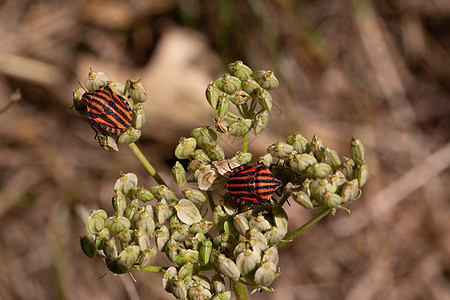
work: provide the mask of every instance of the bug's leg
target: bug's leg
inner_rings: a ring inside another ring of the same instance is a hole
[[[101,129],[97,127],[95,123],[93,121],[91,124],[91,128],[94,130],[95,134],[94,139],[97,139],[98,134],[99,130],[101,133]]]

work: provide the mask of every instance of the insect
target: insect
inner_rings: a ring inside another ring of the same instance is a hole
[[[108,86],[104,86],[92,92],[87,92],[83,94],[82,99],[86,102],[87,114],[92,121],[91,126],[97,134],[97,129],[111,133],[116,134],[122,133],[130,126],[132,118],[132,113],[131,108],[127,100],[117,94]]]
[[[233,169],[227,183],[227,188],[233,200],[239,204],[250,205],[263,204],[269,201],[273,193],[283,185],[282,181],[276,179],[265,165],[261,164],[256,166],[252,166],[242,165]]]

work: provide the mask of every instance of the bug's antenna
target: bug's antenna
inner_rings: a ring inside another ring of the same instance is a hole
[[[83,87],[78,78],[77,74],[76,74],[74,70],[73,73],[77,81],[81,87],[82,88],[87,92],[87,90]]]

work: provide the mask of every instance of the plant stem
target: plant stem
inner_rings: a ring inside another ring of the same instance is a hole
[[[209,204],[212,212],[213,210],[214,212],[215,206],[214,200],[212,194],[212,192],[211,191],[207,191],[207,195]]]
[[[164,268],[162,267],[152,266],[148,266],[144,268],[140,268],[138,265],[132,267],[138,270],[153,272],[163,272],[164,270]]]
[[[287,236],[278,244],[277,245],[278,248],[286,243],[290,242],[296,237],[308,229],[313,225],[315,224],[323,218],[330,212],[334,209],[332,208],[324,208],[324,209],[306,223],[293,232]]]
[[[139,149],[135,143],[132,143],[128,145],[135,155],[136,155],[143,165],[158,184],[164,185],[168,186],[153,167],[143,154]]]
[[[244,135],[243,140],[242,150],[245,154],[248,150],[248,140],[249,132],[248,132]]]
[[[234,286],[234,290],[236,297],[237,300],[246,300],[248,299],[248,295],[247,286],[244,284],[238,281],[233,281]]]

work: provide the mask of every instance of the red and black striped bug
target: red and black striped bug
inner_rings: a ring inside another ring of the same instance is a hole
[[[105,131],[114,134],[119,134],[125,131],[130,126],[132,118],[132,110],[127,100],[117,94],[108,86],[104,86],[92,92],[87,92],[83,94],[82,99],[86,102],[87,114],[92,121],[91,126],[97,134],[97,129],[103,132]]]
[[[263,204],[269,201],[274,192],[283,185],[283,182],[275,178],[266,166],[262,164],[255,166],[251,166],[243,165],[233,169],[227,183],[227,188],[233,200],[239,204],[248,205],[252,205]]]

